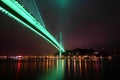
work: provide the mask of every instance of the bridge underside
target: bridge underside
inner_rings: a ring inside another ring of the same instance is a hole
[[[27,13],[29,12],[15,0],[0,0],[0,11],[4,12],[5,13],[16,20],[25,25],[25,26],[33,31],[42,37],[50,43],[59,50],[63,51],[64,53],[64,49],[62,45],[58,43],[54,37],[39,23],[30,13]]]

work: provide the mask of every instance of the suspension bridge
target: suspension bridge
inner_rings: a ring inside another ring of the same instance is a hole
[[[61,40],[62,35],[60,32],[60,42],[58,42],[46,28],[46,27],[43,20],[42,19],[39,9],[35,1],[36,0],[0,0],[0,11],[4,12],[6,14],[17,21],[24,25],[24,26],[28,28],[43,38],[52,45],[59,50],[60,54],[59,52],[60,58],[62,53],[63,52],[65,51],[63,46],[62,43],[62,38]]]

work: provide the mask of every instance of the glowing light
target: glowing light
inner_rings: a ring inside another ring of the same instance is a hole
[[[0,1],[15,12],[13,13],[1,6],[0,9],[1,11],[13,18],[19,22],[25,25],[25,26],[33,31],[42,37],[54,46],[59,50],[62,50],[64,53],[64,49],[56,40],[44,27],[44,26],[41,25],[28,11],[27,13],[27,9],[26,11],[23,6],[22,6],[15,0],[2,0]],[[14,13],[18,15],[19,16],[14,15]],[[21,19],[22,18],[26,20],[25,21]],[[20,16],[21,18],[19,18]],[[28,22],[25,22],[26,21]],[[28,24],[29,23],[31,24]],[[32,27],[33,26],[35,27]]]
[[[49,42],[55,47],[58,49],[60,49],[49,40],[41,34],[31,27],[18,18],[12,14],[8,12],[8,11],[1,7],[0,6],[0,10],[12,18],[26,26],[27,28],[31,29],[31,30],[39,35],[45,39]]]
[[[21,58],[23,56],[18,56],[16,57]]]
[[[68,3],[69,0],[55,0],[57,1],[57,5],[60,5],[61,8],[63,8],[67,7]]]
[[[48,61],[47,62],[48,58],[45,62],[46,68],[47,68],[45,74],[41,75],[40,74],[40,78],[39,75],[37,80],[63,80],[64,78],[64,74],[65,76],[64,71],[66,69],[64,69],[66,65],[63,60],[58,60],[58,58],[56,63],[52,62],[55,64],[53,64]],[[55,65],[57,66],[54,66]],[[51,66],[51,67],[50,68],[50,66]]]

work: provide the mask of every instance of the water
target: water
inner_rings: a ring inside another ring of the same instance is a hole
[[[119,75],[120,77],[120,61],[84,61],[73,59],[64,59],[60,60],[56,59],[42,59],[42,60],[24,61],[9,61],[5,62],[1,61],[0,64],[0,80],[120,80]]]

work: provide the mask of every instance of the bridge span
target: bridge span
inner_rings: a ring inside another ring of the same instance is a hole
[[[29,10],[25,9],[24,5],[22,5],[16,0],[0,0],[0,11],[4,12],[6,14],[16,20],[22,24],[26,27],[30,29],[37,34],[43,38],[51,44],[60,51],[60,57],[61,55],[61,51],[63,52],[65,51],[63,46],[62,45],[60,41],[60,43],[50,34],[48,30],[46,30],[45,26],[38,20],[29,12],[27,11]]]

